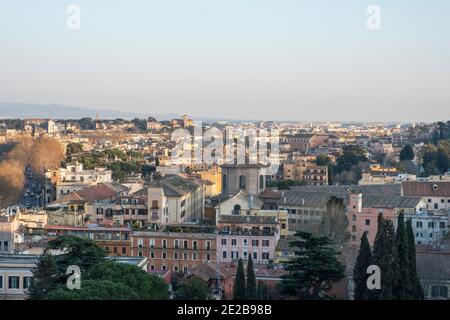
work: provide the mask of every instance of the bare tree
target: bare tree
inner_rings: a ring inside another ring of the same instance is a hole
[[[326,211],[322,217],[322,221],[319,228],[319,233],[321,236],[325,236],[332,240],[335,244],[339,245],[343,245],[347,241],[349,237],[348,229],[348,220],[347,216],[345,212],[344,199],[333,196],[329,200],[326,205]]]

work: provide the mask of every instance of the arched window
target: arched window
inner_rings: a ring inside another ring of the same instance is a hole
[[[239,178],[239,189],[246,189],[246,177],[243,175],[242,174]]]
[[[260,187],[259,187],[261,190],[264,189],[264,179],[263,175],[260,175],[259,182]]]
[[[356,227],[354,224],[352,227],[352,231],[355,232],[356,232]]]
[[[238,215],[240,214],[241,206],[237,204],[236,204],[233,209],[233,214]]]

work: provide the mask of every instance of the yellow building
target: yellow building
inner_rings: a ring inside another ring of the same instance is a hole
[[[80,226],[84,224],[87,220],[87,202],[83,201],[72,200],[66,203],[58,203],[53,205],[49,205],[46,210],[47,212],[48,225],[71,226]]]
[[[212,169],[197,172],[197,176],[201,179],[208,182],[205,186],[205,197],[211,197],[219,195],[222,191],[222,178],[221,169],[219,166],[215,166],[211,168]]]

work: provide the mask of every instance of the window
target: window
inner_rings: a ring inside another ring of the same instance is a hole
[[[233,251],[232,254],[231,258],[234,259],[238,259],[239,257],[239,253],[237,251]]]
[[[29,276],[24,276],[23,279],[23,289],[28,289],[31,285],[31,277]]]
[[[438,204],[436,202],[434,205],[434,209],[438,209]]]
[[[154,259],[155,257],[155,253],[156,252],[152,251],[150,253],[150,258]]]
[[[368,226],[370,225],[370,219],[366,219],[365,221],[365,225]]]
[[[269,260],[269,253],[267,252],[263,252],[262,255],[262,259],[265,260]]]
[[[434,222],[428,222],[428,228],[434,228]]]
[[[116,254],[118,253],[118,248],[117,247],[113,247],[113,253]]]
[[[162,259],[167,259],[167,252],[162,252]]]
[[[183,253],[183,258],[184,260],[188,260],[188,254],[187,253]]]
[[[260,184],[259,188],[262,189],[264,189],[264,179],[263,175],[260,175],[260,179],[259,184]]]
[[[142,251],[138,251],[138,256],[141,257],[143,256]]]
[[[197,260],[197,253],[193,253],[192,256],[192,260]]]
[[[122,247],[122,254],[126,255],[126,247]]]
[[[184,249],[188,249],[188,242],[189,241],[185,240],[183,242],[183,247]]]
[[[207,253],[206,256],[206,260],[209,261],[211,260],[211,254]]]
[[[174,252],[173,256],[174,254],[174,259],[177,260],[179,259],[179,253],[178,252]]]
[[[243,259],[247,259],[248,257],[248,253],[249,252],[245,251],[243,253]]]
[[[162,248],[165,248],[163,249],[167,248],[167,241],[168,240],[164,239],[162,241]]]
[[[259,240],[257,239],[252,239],[252,246],[257,247],[259,246]]]
[[[269,247],[269,242],[270,244],[269,240],[262,240],[262,246],[265,247]]]
[[[221,244],[223,245],[227,245],[227,239],[226,238],[222,238],[221,240]]]
[[[232,246],[236,246],[237,244],[237,239],[232,239]]]
[[[352,227],[352,232],[356,232],[356,227],[354,224]]]
[[[151,271],[155,270],[155,266],[154,265],[150,265],[150,270],[153,270]]]
[[[422,228],[422,222],[421,221],[417,221],[416,224],[416,228]]]
[[[2,250],[7,251],[8,251],[9,244],[8,241],[4,241],[4,249]]]
[[[9,289],[19,289],[19,277],[17,276],[9,276]]]
[[[442,229],[446,228],[446,223],[444,222],[440,222],[440,228]]]
[[[206,250],[211,250],[211,243],[208,239],[208,241],[206,241]]]
[[[237,204],[233,207],[233,211],[232,214],[235,215],[239,215],[241,210],[241,206]]]
[[[138,247],[141,248],[143,247],[143,238],[138,238]]]
[[[197,242],[195,239],[192,243],[193,250],[197,250]]]
[[[356,215],[353,215],[352,218],[353,221],[356,221],[357,219]]]
[[[162,265],[161,269],[164,271],[168,270],[167,269],[167,266],[166,265]]]
[[[186,273],[188,273],[188,266],[184,266],[183,268],[183,272]]]
[[[243,175],[242,174],[239,178],[239,189],[246,189],[246,177]]]
[[[243,239],[243,245],[246,246],[248,245],[248,239]]]
[[[174,272],[178,272],[179,270],[179,268],[176,264],[173,268]]]
[[[222,257],[224,258],[222,259],[226,259],[227,257],[227,251],[223,251]]]
[[[174,241],[174,248],[177,249],[179,248],[179,240],[177,239],[175,240]]]
[[[428,203],[431,203],[432,201],[432,199],[428,199]]]
[[[151,239],[149,240],[150,246],[150,248],[154,248],[155,246],[155,239]]]
[[[253,260],[257,260],[258,259],[258,255],[257,252],[253,252]]]

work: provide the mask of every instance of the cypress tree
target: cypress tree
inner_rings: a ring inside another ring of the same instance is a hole
[[[412,222],[409,218],[406,224],[407,245],[409,265],[409,273],[411,290],[410,295],[410,299],[424,299],[424,292],[418,277],[416,267],[416,251],[414,234],[412,226]]]
[[[354,267],[353,274],[353,278],[355,283],[354,300],[366,300],[370,298],[370,293],[367,287],[367,277],[368,279],[367,268],[372,264],[372,255],[371,250],[367,236],[367,232],[364,232],[361,238],[359,253]]]
[[[245,277],[242,259],[240,258],[238,261],[238,265],[234,286],[234,294],[233,299],[236,300],[245,300],[246,298],[246,290]]]
[[[404,219],[404,215],[401,211],[398,216],[397,225],[396,242],[397,250],[397,254],[396,256],[398,269],[394,291],[394,297],[399,300],[404,300],[409,299],[411,295],[412,289],[409,272],[410,265],[409,264],[408,249],[406,229]]]
[[[255,274],[251,254],[249,254],[249,258],[247,264],[247,269],[246,290],[246,298],[249,300],[255,300],[257,297],[256,277]]]
[[[373,298],[381,300],[391,300],[394,298],[393,293],[397,276],[396,269],[397,271],[396,244],[396,236],[393,223],[390,220],[384,219],[382,214],[380,212],[378,219],[378,229],[374,245],[373,256],[373,263],[379,267],[381,272],[381,290],[373,290]]]

